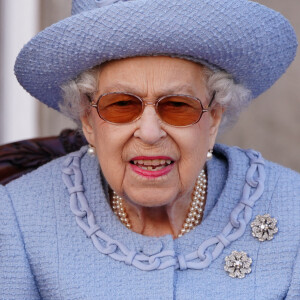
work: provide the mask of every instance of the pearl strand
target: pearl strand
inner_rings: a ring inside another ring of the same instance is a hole
[[[113,191],[112,207],[113,211],[118,217],[123,224],[128,228],[130,229],[131,227],[131,225],[127,214],[124,207],[122,197],[119,196]]]
[[[206,199],[205,194],[206,196],[206,183],[207,183],[205,171],[203,170],[202,170],[197,179],[194,189],[189,211],[186,218],[181,230],[177,237],[181,237],[182,236],[186,233],[190,231],[200,224],[203,216],[205,200]]]
[[[206,175],[204,170],[202,170],[197,179],[192,196],[192,200],[190,206],[187,216],[179,233],[178,236],[179,237],[183,236],[185,233],[189,232],[193,229],[200,224],[203,216],[206,192],[207,182]],[[122,197],[119,196],[113,191],[112,207],[113,211],[118,217],[125,226],[130,229],[131,225],[130,221],[124,207]]]

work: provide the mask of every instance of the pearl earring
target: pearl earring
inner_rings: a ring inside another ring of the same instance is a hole
[[[89,144],[88,147],[88,148],[87,152],[90,157],[94,157],[96,153],[96,151],[95,147]]]
[[[209,151],[207,153],[207,160],[211,160],[213,156],[213,149],[209,149]]]

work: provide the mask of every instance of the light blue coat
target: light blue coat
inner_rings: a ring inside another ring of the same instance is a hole
[[[196,229],[180,238],[173,240],[171,236],[156,238],[143,236],[132,232],[122,225],[112,211],[107,201],[107,185],[101,176],[97,160],[85,154],[79,161],[82,174],[83,188],[76,191],[66,187],[66,181],[72,182],[76,179],[66,167],[72,159],[60,158],[17,180],[0,189],[0,299],[69,299],[165,299],[239,299],[300,299],[300,174],[266,161],[256,164],[265,175],[262,194],[251,207],[248,200],[243,204],[239,203],[245,194],[243,190],[248,185],[251,197],[258,189],[256,180],[259,176],[259,171],[254,172],[252,181],[248,178],[251,162],[248,154],[244,150],[217,145],[214,152],[214,158],[207,164],[208,180],[208,193],[203,221]],[[244,251],[252,260],[251,272],[242,279],[229,277],[224,269],[225,259],[233,250]],[[277,220],[278,232],[271,241],[260,242],[252,236],[250,225],[257,215],[262,215],[267,213]],[[87,224],[86,218],[75,217],[76,209],[82,210],[82,205],[74,202],[74,195],[88,200],[89,218],[96,218],[91,221],[100,226],[87,234],[78,224],[82,221]],[[220,235],[226,226],[231,226],[232,218],[237,207],[245,207],[237,218],[241,224],[250,216],[240,237],[235,234],[229,235]],[[158,262],[158,270],[145,271],[136,266],[140,257],[152,257],[150,263]],[[189,254],[203,248],[207,241],[217,241],[216,245],[207,248],[204,257],[194,259],[189,262]],[[118,247],[105,244],[99,236],[105,236],[119,245]],[[200,266],[203,261],[208,261],[212,258],[206,267],[194,271],[190,266]],[[156,260],[153,256],[163,252],[169,254]],[[215,255],[217,246],[220,251]],[[110,253],[103,254],[104,249]],[[70,197],[72,204],[70,209]]]

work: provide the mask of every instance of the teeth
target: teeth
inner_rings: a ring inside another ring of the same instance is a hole
[[[145,170],[158,170],[163,168],[167,165],[169,165],[173,162],[170,160],[154,159],[156,160],[134,160],[133,163],[135,165],[139,165],[139,167]]]
[[[154,169],[156,170],[160,170],[165,167],[163,166],[159,166]]]
[[[150,160],[144,160],[143,163],[144,165],[148,166],[152,165],[152,161]]]
[[[156,166],[160,165],[160,160],[153,160],[152,163],[153,166]]]

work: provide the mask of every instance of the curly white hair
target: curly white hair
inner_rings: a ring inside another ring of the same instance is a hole
[[[236,83],[231,75],[223,71],[213,71],[203,65],[204,74],[206,75],[207,96],[211,97],[214,91],[215,93],[214,105],[220,105],[225,108],[220,126],[220,131],[222,132],[236,122],[240,113],[249,103],[251,99],[251,91],[247,89],[242,85]],[[89,98],[93,98],[98,89],[98,76],[101,66],[97,66],[92,69],[84,71],[75,79],[69,81],[62,86],[63,96],[63,101],[60,105],[60,111],[65,115],[73,120],[81,129],[80,117],[90,109]]]

